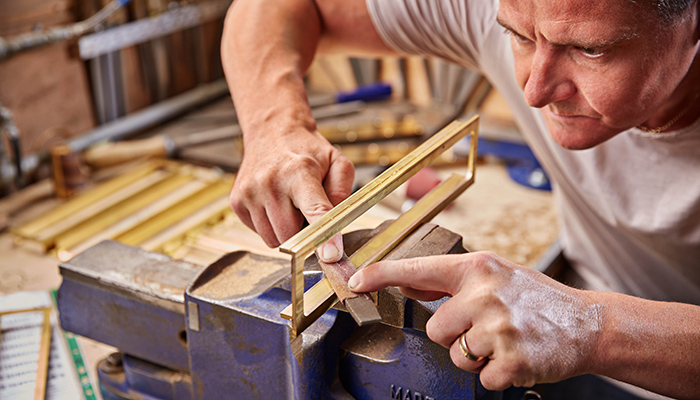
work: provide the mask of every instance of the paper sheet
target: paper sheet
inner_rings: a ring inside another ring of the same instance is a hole
[[[4,400],[25,400],[34,398],[35,382],[41,337],[43,317],[43,312],[33,312],[5,315],[0,318],[0,398]],[[46,400],[75,400],[84,398],[64,339],[60,330],[57,326],[55,312],[51,312],[52,332],[48,375],[46,391]],[[20,292],[11,295],[0,297],[0,312],[14,310],[52,306],[51,298],[48,292]]]

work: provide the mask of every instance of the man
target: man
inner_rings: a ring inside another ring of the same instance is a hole
[[[565,255],[592,290],[576,290],[486,252],[378,263],[356,274],[350,282],[353,290],[369,291],[399,285],[407,296],[427,301],[451,295],[428,323],[428,337],[450,349],[452,360],[460,368],[479,373],[484,387],[495,390],[561,380],[585,373],[599,374],[672,397],[697,398],[700,391],[700,229],[700,13],[698,0],[502,0],[499,5],[487,0],[283,0],[235,0],[227,19],[222,48],[225,69],[244,134],[245,156],[230,198],[238,216],[270,245],[275,247],[298,231],[304,218],[313,221],[350,194],[354,170],[348,161],[318,134],[304,95],[303,76],[317,51],[342,51],[358,55],[417,54],[438,56],[481,71],[508,100],[523,134],[555,182],[554,192],[562,215],[562,239]],[[321,257],[333,262],[341,249],[337,239],[318,251]]]

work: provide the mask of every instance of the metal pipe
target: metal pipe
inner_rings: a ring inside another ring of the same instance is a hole
[[[96,27],[115,12],[132,0],[114,0],[92,16],[85,20],[71,25],[52,28],[46,31],[26,33],[7,39],[0,38],[0,61],[8,58],[18,53],[45,45],[78,37],[88,32]]]
[[[202,85],[181,95],[165,100],[143,110],[129,115],[109,123],[100,126],[78,137],[69,140],[70,149],[77,152],[83,151],[91,145],[104,140],[111,140],[120,139],[128,135],[151,127],[180,115],[185,111],[220,97],[228,93],[228,87],[224,78],[214,82]]]
[[[190,110],[222,97],[229,93],[225,78],[210,83],[201,85],[189,91],[158,103],[147,108],[106,124],[97,127],[79,136],[68,140],[68,145],[72,151],[79,152],[100,141],[117,140],[142,131],[175,118]],[[48,152],[41,152],[25,156],[22,160],[21,167],[22,175],[32,173],[44,162],[48,160]],[[2,176],[2,184],[16,177],[17,167]]]

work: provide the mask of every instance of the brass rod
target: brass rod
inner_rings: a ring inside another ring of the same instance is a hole
[[[232,180],[222,180],[214,182],[201,190],[200,190],[159,214],[154,216],[144,223],[116,237],[114,239],[126,244],[137,246],[192,214],[204,208],[213,202],[223,197],[227,197],[232,185]]]
[[[122,202],[139,194],[146,191],[153,186],[166,180],[171,174],[171,172],[160,170],[156,170],[127,186],[121,188],[101,198],[93,203],[83,203],[82,197],[75,199],[77,204],[83,204],[82,208],[72,214],[67,216],[62,220],[50,225],[32,237],[25,237],[30,241],[40,243],[46,251],[54,246],[59,236],[71,234],[70,232],[91,221],[95,221],[97,216],[109,209],[117,206]]]
[[[479,117],[475,117],[469,122],[453,121],[409,154],[331,210],[322,217],[288,240],[279,247],[281,251],[290,254],[309,254],[317,247],[324,243],[414,175],[421,169],[429,164],[446,150],[467,134],[469,124]]]
[[[78,254],[104,240],[113,238],[144,223],[158,214],[168,209],[193,193],[198,191],[205,187],[207,183],[197,180],[194,180],[185,182],[165,196],[163,196],[151,203],[146,205],[139,210],[127,216],[108,227],[93,234],[88,238],[80,242],[67,251],[72,254]]]
[[[66,202],[55,208],[40,218],[38,218],[13,230],[17,235],[30,238],[35,236],[52,225],[64,220],[70,216],[82,210],[87,206],[92,204],[152,173],[155,169],[159,167],[162,163],[151,162],[133,171],[98,185],[77,197]]]
[[[163,197],[169,196],[180,187],[193,180],[192,175],[185,175],[173,174],[154,185],[146,188],[102,211],[94,217],[84,221],[72,228],[58,235],[55,239],[55,244],[57,251],[64,251],[73,247],[115,224],[127,218],[131,215],[142,210]]]
[[[42,310],[44,318],[42,324],[42,332],[38,357],[36,374],[34,398],[36,400],[45,400],[47,383],[51,338],[51,332],[52,328],[50,318],[51,308],[47,307]]]
[[[179,242],[183,242],[185,236],[214,220],[219,220],[224,219],[225,215],[232,213],[228,196],[223,196],[201,209],[179,221],[168,229],[163,231],[156,235],[141,243],[140,247],[150,251],[167,252],[166,250],[171,243]]]

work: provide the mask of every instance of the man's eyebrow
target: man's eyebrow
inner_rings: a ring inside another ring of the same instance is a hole
[[[624,33],[617,37],[607,40],[591,40],[587,41],[572,39],[562,42],[552,43],[561,46],[569,46],[583,48],[603,48],[613,46],[621,42],[632,39],[635,35],[629,35]],[[497,23],[510,32],[521,37],[526,37],[519,33],[513,28],[503,21],[497,16]]]
[[[510,32],[521,36],[523,36],[518,33],[511,27],[500,19],[500,17],[497,17],[497,23]]]

